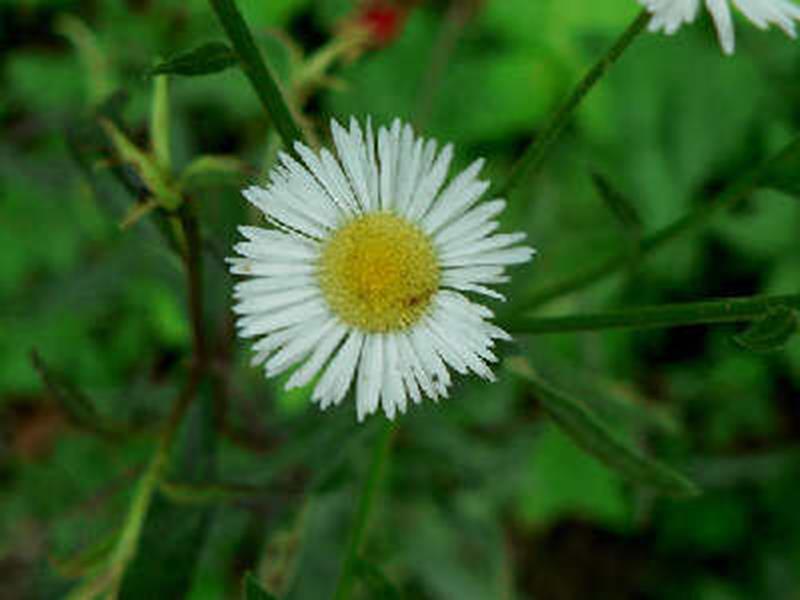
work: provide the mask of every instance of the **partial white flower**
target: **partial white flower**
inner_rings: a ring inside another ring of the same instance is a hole
[[[248,277],[234,286],[239,335],[255,339],[253,364],[264,364],[268,378],[297,366],[287,383],[287,389],[303,386],[317,378],[312,398],[323,409],[341,402],[354,386],[358,420],[382,408],[389,419],[426,396],[435,400],[448,395],[452,370],[494,379],[489,364],[497,360],[492,350],[495,339],[510,339],[507,333],[492,323],[492,310],[466,297],[465,293],[503,298],[489,286],[507,281],[505,266],[529,261],[534,250],[520,244],[525,234],[499,234],[496,217],[505,207],[504,199],[479,202],[489,184],[477,178],[484,160],[478,160],[446,183],[453,150],[450,144],[439,150],[435,141],[416,137],[411,127],[395,120],[390,129],[382,127],[375,134],[368,120],[365,132],[353,118],[348,131],[333,120],[331,124],[336,153],[323,149],[318,153],[299,143],[294,146],[300,161],[282,152],[266,187],[250,186],[242,194],[261,211],[275,228],[240,227],[246,240],[235,245],[239,257],[229,259],[232,273]]]
[[[730,6],[731,2],[754,24],[761,29],[766,29],[772,24],[776,25],[792,38],[796,37],[795,21],[800,21],[800,7],[791,0],[704,0],[707,9],[711,15],[718,33],[719,42],[726,54],[733,54],[735,46],[735,36]],[[650,31],[663,31],[669,35],[673,34],[685,23],[693,22],[697,15],[701,0],[637,0],[640,4],[653,14],[649,27]]]

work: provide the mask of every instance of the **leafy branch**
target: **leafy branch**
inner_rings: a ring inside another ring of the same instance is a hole
[[[705,204],[669,225],[650,235],[643,237],[639,243],[636,258],[638,260],[672,242],[692,230],[703,226],[722,210],[734,207],[760,186],[771,186],[771,178],[784,166],[792,163],[800,157],[800,136],[797,136],[781,150],[755,169],[745,174],[727,188],[714,200]],[[507,314],[514,314],[519,311],[535,307],[584,288],[612,274],[631,263],[631,254],[628,249],[624,249],[596,264],[525,294],[507,308]]]

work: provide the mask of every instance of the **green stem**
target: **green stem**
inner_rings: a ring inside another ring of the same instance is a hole
[[[769,171],[795,153],[800,154],[800,135],[788,144],[779,152],[756,169],[746,174],[724,191],[720,196],[658,231],[642,239],[637,253],[633,256],[627,248],[612,255],[599,263],[530,292],[511,304],[504,310],[504,314],[515,314],[521,310],[527,310],[586,287],[630,264],[632,260],[640,260],[646,255],[673,241],[689,231],[704,225],[721,210],[733,207],[755,190]]]
[[[286,148],[292,151],[294,141],[304,141],[304,137],[293,117],[276,80],[262,59],[249,30],[233,0],[210,0],[211,5],[232,43],[245,73],[272,121],[279,132]]]
[[[109,560],[109,589],[111,598],[116,596],[127,566],[136,554],[141,533],[155,492],[168,466],[171,447],[180,424],[197,391],[198,379],[191,375],[186,387],[176,401],[160,438],[158,446],[144,473],[137,484],[120,537]]]
[[[203,322],[202,251],[199,227],[191,208],[184,201],[179,213],[182,236],[186,244],[184,257],[186,266],[188,306],[193,334],[193,358],[186,385],[175,402],[159,440],[158,446],[145,471],[137,484],[120,537],[109,559],[109,570],[106,576],[73,593],[70,598],[82,599],[95,597],[100,590],[107,589],[109,598],[116,597],[127,567],[136,554],[142,530],[154,495],[167,470],[171,451],[177,432],[188,409],[195,397],[207,363],[207,356]]]
[[[334,596],[334,600],[347,600],[350,596],[355,579],[355,571],[360,552],[364,541],[369,516],[377,494],[377,489],[381,479],[384,466],[388,457],[391,444],[396,428],[393,422],[387,421],[381,434],[378,442],[373,451],[372,458],[367,476],[362,489],[354,521],[351,527],[346,553]]]
[[[573,114],[582,101],[617,61],[634,40],[645,28],[652,16],[644,9],[620,36],[611,48],[593,65],[567,99],[558,109],[544,129],[528,147],[523,155],[512,168],[510,175],[504,183],[497,188],[496,195],[505,196],[527,176],[537,172],[542,165],[549,152],[569,122]]]
[[[531,334],[538,334],[615,329],[636,329],[719,323],[744,322],[755,320],[766,313],[769,309],[780,306],[792,307],[800,311],[800,294],[744,298],[733,298],[692,303],[662,305],[616,311],[605,313],[536,318],[532,317],[519,317],[506,323],[509,330],[516,333]]]

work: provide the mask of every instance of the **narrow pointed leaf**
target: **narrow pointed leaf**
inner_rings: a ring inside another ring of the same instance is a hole
[[[164,75],[155,77],[153,98],[151,110],[150,133],[153,154],[156,163],[165,173],[169,173],[171,169],[170,126],[169,97],[168,77]]]
[[[748,350],[759,353],[766,353],[781,350],[798,331],[798,320],[796,312],[791,308],[784,306],[770,308],[765,315],[753,322],[748,329],[733,338],[738,345]]]
[[[193,160],[183,171],[180,178],[180,185],[185,188],[194,188],[216,182],[224,182],[233,180],[240,181],[248,171],[247,164],[234,157],[217,155],[204,155]]]
[[[102,565],[106,561],[118,538],[120,532],[115,530],[96,541],[77,554],[65,559],[50,558],[54,568],[61,576],[67,578],[75,578],[85,576]]]
[[[172,502],[178,504],[212,504],[228,502],[238,502],[260,496],[264,496],[278,493],[275,489],[262,486],[221,482],[194,483],[170,481],[162,481],[161,486],[161,492]]]
[[[140,149],[115,125],[108,119],[102,118],[100,122],[102,126],[112,143],[116,152],[122,161],[131,165],[156,199],[159,205],[168,210],[176,210],[180,205],[182,200],[179,192],[172,186],[163,172],[152,158]]]
[[[599,172],[593,171],[591,175],[594,186],[601,198],[629,235],[636,237],[640,235],[642,227],[642,221],[637,211],[632,202],[613,185],[609,179]]]
[[[143,202],[139,202],[132,205],[120,223],[120,229],[124,230],[130,228],[158,207],[158,204],[151,198]]]
[[[94,34],[85,23],[73,15],[64,14],[56,20],[55,27],[56,31],[68,39],[74,46],[82,62],[86,76],[89,100],[92,105],[98,105],[106,99],[115,87],[109,63]]]
[[[699,493],[697,486],[681,474],[662,463],[644,455],[635,448],[622,440],[583,403],[554,388],[540,377],[524,358],[516,357],[507,361],[508,368],[529,383],[545,411],[562,430],[571,437],[573,441],[593,456],[631,481],[654,489],[663,493],[678,496],[687,496]]]
[[[157,65],[150,71],[150,75],[157,75],[168,74],[186,76],[201,76],[220,72],[237,64],[238,59],[234,51],[229,45],[218,41],[204,44],[198,47],[175,55]]]
[[[244,578],[244,584],[243,582],[244,592],[243,596],[244,600],[276,600],[275,596],[267,592],[259,583],[252,573],[247,573]]]
[[[97,412],[91,399],[76,386],[62,375],[51,369],[37,352],[33,351],[31,355],[32,364],[52,397],[59,405],[71,423],[80,429],[105,436],[112,436],[126,433],[130,430],[124,425],[111,422]]]

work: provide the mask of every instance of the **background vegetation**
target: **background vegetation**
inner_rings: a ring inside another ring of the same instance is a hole
[[[255,219],[237,191],[265,174],[281,142],[252,88],[237,67],[199,77],[169,77],[168,86],[149,72],[161,60],[226,37],[209,4],[202,0],[29,0],[0,3],[0,472],[0,599],[90,597],[113,579],[122,598],[239,598],[246,570],[277,598],[329,598],[339,575],[357,500],[383,427],[381,417],[357,426],[352,404],[322,414],[308,402],[308,390],[288,393],[247,365],[248,351],[234,336],[229,300],[232,283],[221,262],[236,236],[235,225]],[[498,384],[462,379],[447,402],[422,404],[400,420],[377,493],[356,574],[356,596],[383,598],[630,598],[726,600],[800,598],[800,340],[764,355],[732,341],[746,326],[725,325],[521,336],[505,353],[524,354],[536,370],[533,383],[502,368]],[[526,298],[621,251],[632,257],[618,274],[539,306],[534,315],[583,313],[722,297],[800,292],[800,160],[747,188],[740,202],[645,256],[641,237],[703,207],[787,144],[800,129],[800,44],[739,22],[737,55],[724,58],[705,17],[673,38],[642,34],[580,108],[542,170],[518,184],[504,226],[527,231],[540,256],[516,272],[509,298]],[[456,0],[394,5],[397,22],[365,13],[365,4],[343,0],[241,0],[243,16],[308,131],[324,143],[328,117],[371,116],[379,124],[398,116],[415,122],[424,135],[456,142],[459,165],[485,155],[490,174],[500,181],[572,87],[638,13],[634,0]],[[180,219],[151,204],[153,184],[121,154],[113,132],[164,160],[201,229],[207,373],[178,427],[171,462],[154,466],[153,454],[191,370],[192,326],[180,253]],[[581,449],[546,415],[554,413],[540,374],[581,400],[615,435],[688,476],[703,493],[679,498],[620,474]],[[149,506],[138,505],[148,484],[158,487]],[[221,51],[218,67],[233,62]]]

